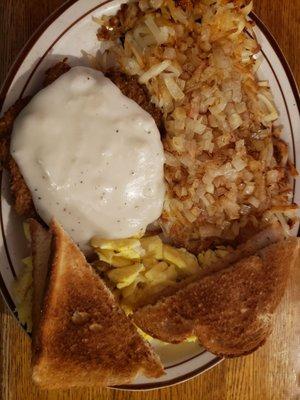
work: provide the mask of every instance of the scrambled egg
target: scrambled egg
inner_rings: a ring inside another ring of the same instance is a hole
[[[217,261],[221,258],[221,259],[227,255],[230,250],[228,247],[223,246],[219,246],[214,250],[208,249],[208,250],[201,252],[198,256],[198,260],[200,264],[204,266],[208,266]]]
[[[124,288],[132,284],[137,278],[139,274],[142,270],[144,270],[143,264],[139,263],[138,263],[127,266],[113,269],[107,272],[107,274],[111,281],[115,283],[117,288],[120,289]]]
[[[133,306],[146,295],[159,292],[167,286],[172,285],[190,275],[197,273],[202,268],[207,266],[228,254],[229,249],[222,246],[218,247],[214,250],[206,250],[196,256],[184,249],[179,249],[163,243],[159,235],[153,235],[140,238],[132,238],[116,240],[107,240],[95,237],[90,241],[100,260],[93,265],[101,270],[101,261],[107,265],[102,271],[114,287],[113,291],[118,297],[120,304],[127,315],[131,314]],[[24,267],[14,286],[14,291],[17,310],[20,322],[24,325],[29,333],[32,329],[32,318],[31,314],[32,306],[33,284],[32,272],[33,268],[31,256],[22,260]],[[24,233],[29,242],[30,236],[28,224],[24,224]],[[141,335],[149,340],[149,336],[140,330]],[[187,341],[195,341],[196,337],[191,337]]]
[[[116,295],[121,306],[127,315],[131,314],[135,304],[146,296],[156,293],[160,291],[167,286],[172,285],[190,275],[195,274],[202,268],[208,266],[212,263],[223,257],[228,253],[228,249],[224,247],[219,247],[214,250],[209,250],[201,252],[197,257],[183,248],[179,249],[163,243],[161,239],[158,235],[153,235],[140,238],[133,238],[118,240],[106,240],[96,237],[92,239],[91,244],[101,261],[95,264],[114,286],[113,293]],[[151,340],[151,337],[138,328],[139,333],[147,340]],[[187,341],[194,342],[198,339],[194,336],[187,339]],[[101,269],[101,262],[105,262],[108,265]]]
[[[208,265],[227,254],[228,250],[222,247],[200,253],[197,257],[183,248],[179,249],[163,243],[161,239],[158,235],[153,235],[140,238],[133,238],[117,240],[105,240],[98,237],[94,237],[91,242],[92,247],[94,248],[99,257],[100,261],[110,265],[102,270],[104,274],[113,285],[121,305],[126,310],[127,314],[131,312],[133,306],[144,296],[158,292],[167,286],[172,285],[190,275],[195,274],[203,267]],[[95,264],[99,269],[99,264]]]
[[[121,239],[113,240],[101,239],[94,237],[91,241],[92,247],[99,248],[103,251],[103,250],[109,252],[112,256],[116,258],[121,257],[127,259],[138,259],[145,253],[139,239],[137,238]]]

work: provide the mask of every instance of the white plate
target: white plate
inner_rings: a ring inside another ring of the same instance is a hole
[[[91,17],[115,12],[121,4],[120,0],[101,1],[97,0],[80,0],[73,4],[73,0],[65,4],[53,14],[47,20],[33,36],[24,48],[11,69],[0,94],[0,107],[4,111],[20,97],[26,96],[34,93],[39,89],[45,69],[66,57],[71,65],[81,65],[86,63],[82,57],[81,50],[94,54],[100,48],[96,38],[97,25],[93,22]],[[300,161],[296,157],[300,158],[300,100],[296,85],[289,67],[276,42],[267,29],[254,14],[253,18],[257,24],[255,32],[262,47],[263,62],[260,71],[260,77],[269,80],[280,114],[280,123],[284,126],[285,139],[289,144],[291,158],[297,165]],[[0,287],[5,300],[11,310],[17,318],[11,286],[21,267],[21,259],[28,255],[29,250],[23,237],[22,222],[10,206],[9,180],[5,171],[2,176],[1,189],[0,220],[1,226],[0,240],[2,245],[0,251]],[[192,342],[179,345],[155,345],[166,368],[166,375],[156,380],[139,377],[134,384],[118,387],[129,390],[147,390],[172,385],[189,379],[205,371],[220,362],[219,358],[204,350]],[[300,203],[300,181],[294,186],[294,201]],[[297,234],[298,226],[294,232]]]

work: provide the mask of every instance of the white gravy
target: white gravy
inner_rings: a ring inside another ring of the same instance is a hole
[[[55,216],[78,244],[84,248],[92,236],[99,235],[105,238],[122,238],[129,237],[145,230],[147,226],[158,218],[162,211],[165,190],[163,173],[164,155],[159,132],[152,117],[137,104],[122,94],[120,90],[100,72],[86,67],[74,67],[36,95],[19,115],[14,124],[11,142],[11,153],[16,161],[31,192],[36,209],[47,224]]]

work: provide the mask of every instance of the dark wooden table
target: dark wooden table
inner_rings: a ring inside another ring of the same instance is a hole
[[[300,330],[296,329],[299,311],[299,262],[298,272],[295,270],[291,277],[289,286],[280,310],[272,335],[265,346],[252,355],[242,358],[226,361],[199,377],[174,387],[143,393],[118,392],[106,389],[75,390],[62,392],[41,392],[33,386],[30,374],[30,341],[11,316],[0,299],[0,400],[98,400],[102,399],[119,400],[225,400],[300,400],[300,353],[299,340]],[[0,84],[4,79],[9,67],[26,41],[33,32],[53,10],[62,4],[64,0],[0,0]],[[300,0],[254,0],[255,11],[272,31],[288,60],[298,83],[300,82]]]

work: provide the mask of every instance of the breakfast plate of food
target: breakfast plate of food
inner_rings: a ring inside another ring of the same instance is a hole
[[[252,2],[241,0],[188,0],[90,1],[78,0],[64,5],[36,32],[16,60],[1,91],[0,158],[3,166],[1,178],[1,218],[0,287],[6,303],[32,339],[32,376],[35,383],[46,390],[82,386],[107,386],[129,390],[147,390],[183,382],[212,367],[226,357],[237,357],[250,354],[264,344],[271,332],[277,308],[284,294],[290,271],[298,256],[300,184],[297,180],[300,148],[299,94],[288,65],[274,39],[252,10]]]

